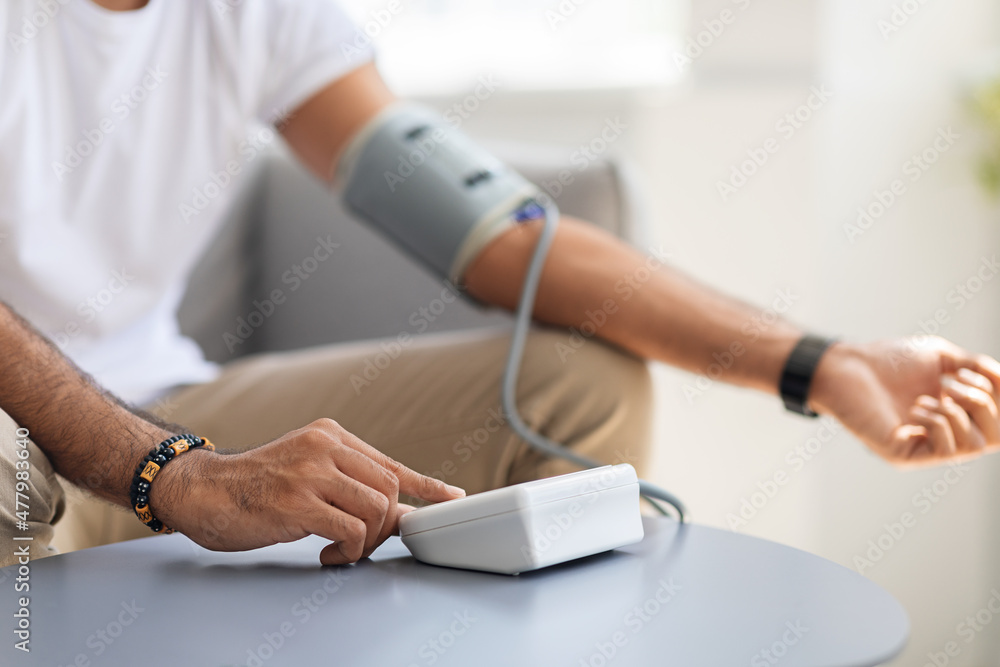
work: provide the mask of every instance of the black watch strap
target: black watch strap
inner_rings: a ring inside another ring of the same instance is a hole
[[[814,418],[818,415],[808,407],[808,398],[810,386],[817,366],[824,352],[836,341],[834,340],[806,334],[796,345],[789,356],[782,373],[779,386],[780,394],[787,410]]]

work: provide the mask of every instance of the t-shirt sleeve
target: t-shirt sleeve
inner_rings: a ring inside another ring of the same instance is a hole
[[[266,0],[271,4],[268,20],[268,61],[257,113],[259,119],[270,123],[289,113],[332,82],[373,59],[374,50],[367,35],[363,33],[334,0]]]

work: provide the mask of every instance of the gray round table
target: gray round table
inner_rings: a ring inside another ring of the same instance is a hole
[[[908,637],[908,617],[892,596],[854,572],[810,554],[759,539],[690,524],[680,527],[669,519],[645,519],[646,539],[637,545],[552,568],[512,577],[433,567],[415,562],[397,538],[390,539],[367,562],[340,568],[318,568],[318,554],[325,541],[315,538],[245,553],[212,553],[175,534],[87,550],[30,563],[31,653],[14,649],[13,616],[17,596],[12,568],[1,570],[2,665],[169,665],[173,666],[216,665],[328,665],[370,667],[525,665],[584,667],[673,665],[687,667],[774,666],[857,667],[881,664],[900,653]]]

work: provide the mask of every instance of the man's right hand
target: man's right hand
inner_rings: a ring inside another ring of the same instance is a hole
[[[178,457],[159,474],[151,492],[151,509],[164,523],[211,550],[236,551],[295,541],[313,533],[332,541],[319,555],[323,565],[351,563],[368,556],[391,535],[398,532],[398,519],[412,508],[397,502],[400,492],[432,503],[463,497],[465,491],[419,474],[371,447],[330,419],[321,419],[283,436],[266,445],[234,456],[195,450]]]

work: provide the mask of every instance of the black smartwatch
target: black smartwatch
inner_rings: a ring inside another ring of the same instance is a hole
[[[836,340],[806,334],[796,345],[789,356],[782,373],[779,386],[780,394],[786,408],[790,411],[809,417],[815,417],[819,415],[808,407],[808,396],[814,373],[823,354]]]

